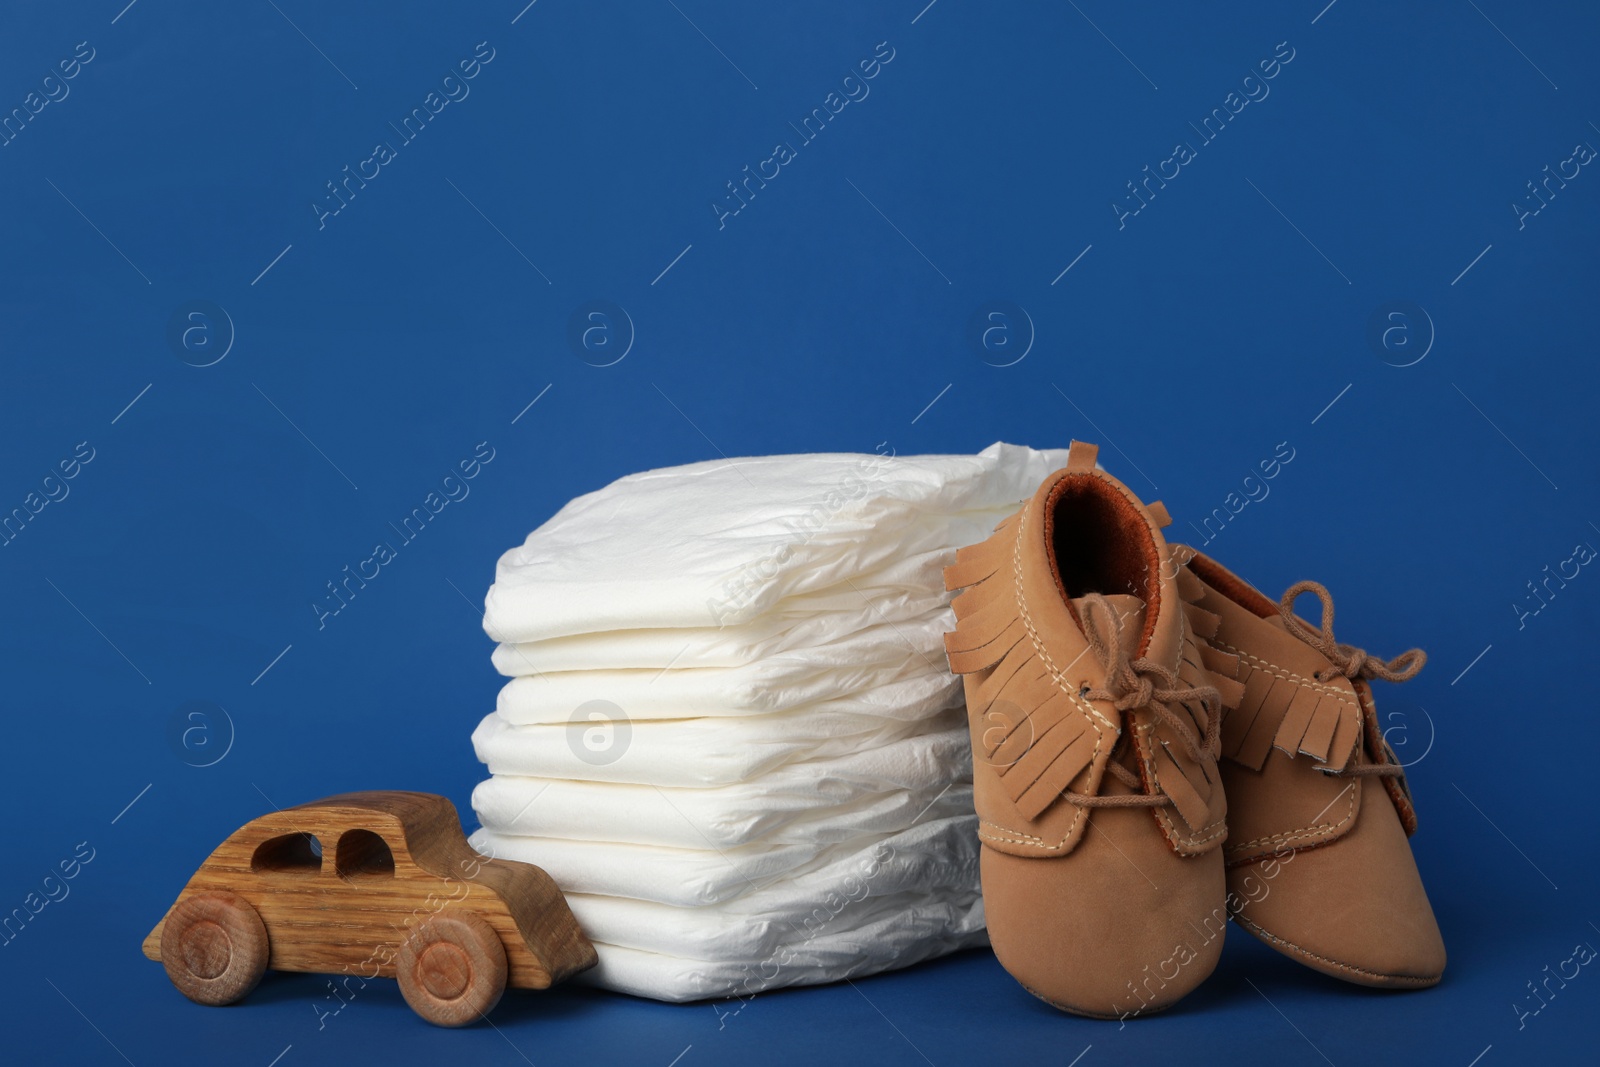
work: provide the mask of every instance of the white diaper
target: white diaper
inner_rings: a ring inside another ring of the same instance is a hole
[[[765,989],[861,976],[986,943],[978,878],[978,842],[968,814],[957,829],[933,824],[854,850],[844,850],[829,864],[782,879],[719,906],[688,908],[610,897],[574,894],[568,898],[582,927],[601,942],[601,966],[578,980],[636,994],[674,1001],[748,996]]]
[[[954,625],[948,609],[943,606],[914,619],[871,626],[830,644],[775,653],[760,660],[734,666],[690,666],[683,663],[670,668],[546,671],[538,673],[520,673],[501,689],[496,712],[508,722],[519,724],[565,722],[577,706],[594,699],[615,703],[632,720],[775,712],[828,700],[838,704],[860,693],[863,708],[872,702],[867,696],[894,682],[944,673],[941,636]]]
[[[841,981],[909,966],[963,949],[987,944],[981,897],[972,891],[878,918],[861,927],[793,940],[759,959],[722,959],[714,962],[599,943],[599,965],[577,976],[575,982],[670,1002],[718,999],[709,1006],[723,1019],[743,1008],[739,1000],[768,989]]]
[[[768,612],[740,626],[622,630],[495,646],[492,662],[502,675],[513,676],[542,671],[646,668],[663,669],[684,661],[706,667],[729,667],[759,662],[769,656],[792,650],[824,647],[870,626],[884,626],[883,619],[910,619],[924,609],[944,610],[946,599],[929,597],[925,591],[879,591],[869,599],[858,594],[858,605],[820,612],[795,598],[785,602],[785,609]]]
[[[942,732],[921,734],[856,749],[846,755],[788,764],[754,780],[711,787],[666,787],[498,775],[478,785],[471,802],[485,829],[499,834],[657,845],[689,849],[730,849],[758,842],[830,845],[866,834],[903,830],[946,793],[970,805],[970,747],[964,722]]]
[[[496,775],[669,786],[722,785],[752,781],[787,764],[855,754],[922,732],[936,732],[966,723],[959,681],[930,685],[922,678],[920,695],[911,683],[904,683],[903,719],[838,711],[826,704],[801,707],[783,713],[760,716],[648,720],[630,724],[628,747],[614,762],[594,764],[580,758],[586,724],[513,726],[496,714],[487,715],[471,737],[479,759]]]
[[[742,896],[770,888],[781,881],[794,881],[815,870],[841,870],[853,857],[868,854],[882,844],[899,850],[932,849],[941,861],[964,838],[976,839],[976,817],[971,812],[971,793],[968,785],[963,793],[954,789],[938,800],[922,822],[897,834],[865,834],[824,849],[803,843],[759,842],[727,849],[693,849],[511,836],[480,829],[470,837],[475,847],[486,854],[535,864],[545,869],[565,892],[602,894],[689,908],[728,903]]]
[[[499,560],[486,604],[484,628],[496,640],[515,643],[579,634],[664,627],[702,628],[744,624],[790,596],[830,589],[881,570],[895,574],[874,585],[941,593],[936,554],[985,538],[991,526],[1032,493],[1049,473],[1065,465],[1065,451],[1042,452],[997,443],[976,456],[897,456],[822,454],[724,459],[634,474],[572,501]],[[854,611],[861,605],[837,596],[826,603]]]
[[[574,500],[500,559],[486,602],[484,629],[499,641],[493,664],[509,680],[471,740],[492,775],[472,795],[481,824],[472,844],[491,855],[538,864],[561,886],[601,959],[580,981],[661,1000],[745,997],[764,989],[865,975],[985,943],[968,733],[961,682],[948,671],[942,635],[954,626],[941,573],[958,547],[981,541],[1066,460],[1066,453],[996,444],[977,456],[806,455],[728,459],[636,474]]]

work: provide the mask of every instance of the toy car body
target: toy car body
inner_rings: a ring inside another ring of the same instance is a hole
[[[264,815],[237,830],[202,864],[143,944],[145,956],[162,962],[175,986],[201,1004],[227,1004],[248,994],[266,969],[398,978],[404,997],[419,1015],[443,1026],[466,1025],[492,1009],[506,986],[541,990],[595,964],[597,957],[551,878],[535,865],[485,857],[468,845],[453,805],[444,797],[423,793],[383,791],[342,794]]]

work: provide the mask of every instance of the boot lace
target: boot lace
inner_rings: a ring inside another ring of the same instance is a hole
[[[1419,648],[1413,648],[1389,660],[1383,660],[1355,646],[1338,642],[1333,633],[1334,605],[1330,592],[1320,583],[1307,580],[1295,583],[1283,595],[1277,607],[1285,627],[1291,634],[1312,647],[1331,661],[1331,666],[1314,674],[1316,681],[1325,682],[1338,675],[1350,679],[1381,679],[1392,682],[1404,682],[1416,676],[1426,663],[1426,653]],[[1312,592],[1318,597],[1322,608],[1319,628],[1313,629],[1293,612],[1294,601],[1305,592]],[[1340,772],[1326,772],[1349,777],[1372,776],[1402,776],[1405,770],[1399,764],[1384,762],[1350,767]],[[1379,755],[1387,761],[1387,752],[1380,751]]]
[[[1193,760],[1216,759],[1220,756],[1221,697],[1214,686],[1182,686],[1175,671],[1146,657],[1132,658],[1118,624],[1116,611],[1102,594],[1088,594],[1080,600],[1082,628],[1091,650],[1106,671],[1105,683],[1099,687],[1085,687],[1080,695],[1089,699],[1106,701],[1122,712],[1148,707],[1174,733]],[[1088,807],[1155,807],[1172,804],[1171,798],[1163,794],[1136,793],[1091,796],[1070,791],[1066,794],[1074,803]],[[1132,789],[1143,790],[1142,780],[1118,759],[1120,752],[1115,750],[1106,766],[1112,775]],[[1199,734],[1190,721],[1170,708],[1170,703],[1196,703],[1204,724]],[[1125,732],[1117,745],[1119,751],[1129,735]]]

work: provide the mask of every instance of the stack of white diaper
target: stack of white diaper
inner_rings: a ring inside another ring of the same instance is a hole
[[[601,960],[582,980],[630,993],[672,1001],[748,994],[779,986],[829,981],[902,966],[984,941],[968,743],[960,682],[947,671],[941,635],[953,626],[941,573],[957,547],[983,540],[1067,455],[996,443],[977,456],[807,455],[724,460],[640,473],[575,500],[500,559],[484,615],[497,669],[511,678],[472,739],[493,777],[476,788],[472,801],[483,827],[472,840],[485,853],[539,864],[559,883]]]

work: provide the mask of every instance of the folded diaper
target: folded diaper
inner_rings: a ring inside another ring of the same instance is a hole
[[[968,730],[960,685],[947,671],[942,638],[953,624],[941,575],[957,547],[982,539],[1067,456],[998,443],[976,456],[809,455],[728,459],[630,475],[568,504],[500,559],[486,602],[484,629],[499,641],[493,665],[509,679],[471,740],[492,775],[472,795],[482,826],[471,839],[485,853],[539,864],[560,884],[601,958],[584,982],[664,1000],[746,996],[764,989],[865,975],[984,942]],[[611,745],[600,753],[585,747],[591,708],[607,708]]]
[[[664,787],[499,775],[478,785],[471,801],[486,831],[502,834],[701,849],[726,850],[759,842],[830,845],[867,834],[904,830],[946,793],[967,804],[971,796],[966,787],[952,784],[970,777],[970,748],[964,723],[940,732],[920,734],[858,749],[842,756],[788,764],[754,780],[711,787]]]
[[[926,678],[942,651],[942,635],[950,622],[942,609],[899,623],[872,626],[831,644],[776,653],[758,661],[726,667],[680,665],[674,668],[547,671],[535,674],[519,674],[501,689],[497,711],[506,721],[519,724],[565,722],[574,708],[591,700],[602,699],[618,705],[631,719],[685,718],[700,715],[733,715],[779,711],[832,699],[837,707],[849,695],[861,694],[862,707],[870,707],[880,689],[906,679]]]
[[[583,928],[604,944],[601,966],[584,981],[673,1001],[747,995],[766,989],[859,976],[985,943],[981,899],[977,889],[978,844],[970,812],[956,819],[923,825],[855,850],[844,850],[829,863],[792,876],[718,906],[690,908],[574,893],[568,899]]]
[[[689,908],[725,903],[820,868],[832,869],[880,844],[894,845],[898,835],[864,833],[842,843],[820,849],[807,843],[758,842],[726,849],[670,847],[513,836],[480,829],[470,837],[475,847],[489,855],[533,863],[544,869],[565,892],[602,894]],[[903,831],[902,846],[948,852],[958,838],[977,836],[969,783],[940,797],[921,825]]]
[[[513,643],[586,633],[661,627],[716,627],[745,623],[789,596],[837,587],[850,579],[900,565],[901,580],[936,596],[938,560],[919,558],[967,543],[1030,494],[1048,473],[1064,465],[1065,451],[1046,452],[997,443],[976,456],[895,456],[836,454],[760,457],[710,461],[631,475],[572,501],[499,560],[483,623],[491,638]]]
[[[900,703],[886,706],[904,715],[903,719],[836,710],[826,702],[771,715],[740,717],[698,717],[676,720],[648,720],[631,724],[628,747],[611,763],[592,763],[582,758],[579,733],[586,724],[514,726],[494,712],[484,718],[471,737],[477,754],[492,774],[667,786],[722,785],[752,781],[791,762],[820,760],[865,751],[920,732],[933,732],[966,724],[960,687],[919,680],[901,683]]]
[[[685,908],[600,895],[570,894],[567,900],[587,935],[609,945],[676,957],[690,963],[764,960],[790,946],[825,934],[834,938],[888,918],[914,924],[913,910],[925,920],[942,908],[945,915],[966,913],[978,895],[963,891],[952,894],[949,885],[870,897],[850,895],[865,891],[862,878],[847,879],[852,890],[836,889],[786,908],[778,901],[767,902],[765,911],[741,911],[729,906]]]
[[[838,932],[825,931],[810,938],[796,937],[761,958],[720,958],[711,962],[598,942],[599,965],[575,978],[576,982],[671,1002],[744,997],[770,989],[845,980],[908,966],[964,949],[987,944],[981,897],[974,891],[917,904],[906,904],[903,910],[877,917],[863,926]],[[738,1009],[731,1005],[712,1005],[721,1015]]]
[[[703,666],[727,667],[758,662],[768,656],[796,649],[818,649],[886,620],[906,619],[929,607],[944,617],[945,600],[909,589],[878,591],[870,600],[862,594],[856,607],[835,607],[826,611],[805,608],[800,598],[791,598],[782,610],[769,611],[741,626],[620,630],[496,646],[492,660],[499,673],[509,676],[558,670],[592,670],[672,667],[681,661]]]

